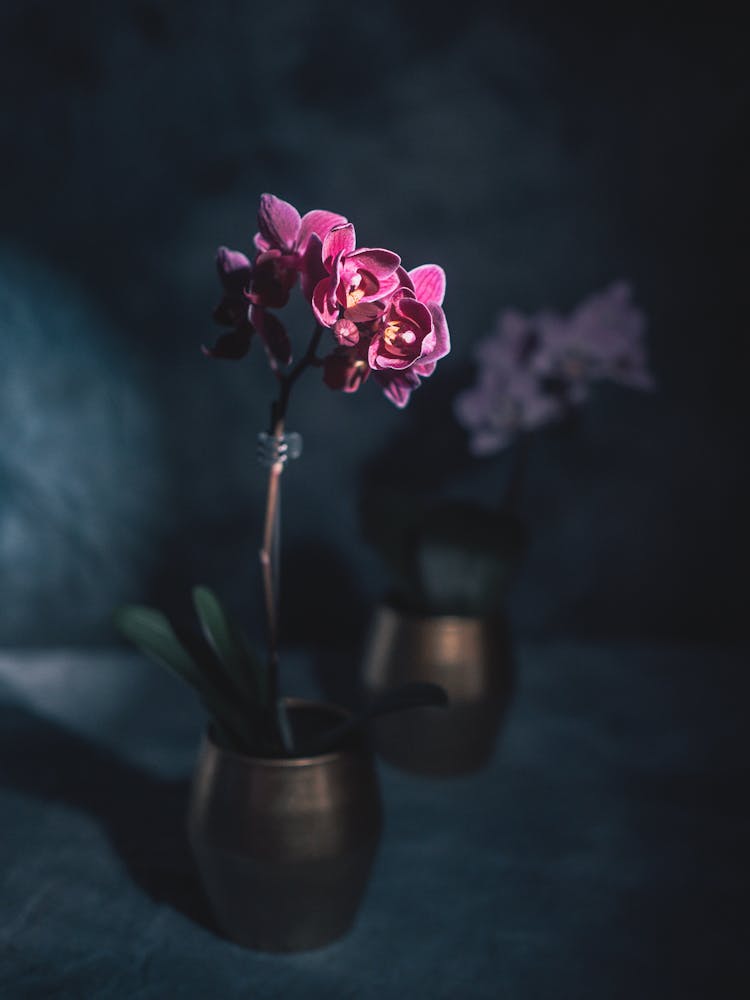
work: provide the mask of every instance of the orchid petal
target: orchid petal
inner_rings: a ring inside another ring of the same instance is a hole
[[[221,246],[216,252],[216,264],[219,277],[224,288],[230,294],[239,295],[248,287],[252,273],[252,266],[249,260],[243,253]]]
[[[241,307],[231,298],[225,296],[212,313],[213,321],[220,325],[236,327],[238,323],[242,321],[243,315],[247,313],[247,305],[245,304]]]
[[[396,274],[399,283],[399,287],[413,294],[414,294],[414,285],[409,273],[404,269],[402,265],[400,265],[396,270]]]
[[[271,194],[266,193],[261,196],[258,217],[258,223],[261,236],[274,248],[285,251],[293,251],[300,228],[301,220],[298,211],[289,203],[282,200]]]
[[[346,318],[351,320],[356,323],[362,323],[371,322],[378,318],[384,313],[386,306],[384,302],[379,299],[374,301],[361,301],[356,305],[348,308],[345,312]]]
[[[369,368],[363,364],[360,347],[339,347],[324,359],[324,382],[329,388],[350,393],[357,391],[370,374]]]
[[[401,410],[408,404],[412,391],[420,386],[420,378],[410,371],[396,374],[377,373],[373,376],[381,386],[387,398]]]
[[[322,261],[322,243],[321,238],[313,232],[308,240],[301,263],[301,286],[303,294],[309,302],[312,298],[313,292],[317,284],[328,275]]]
[[[413,269],[409,273],[418,300],[425,303],[432,302],[442,305],[446,287],[446,278],[444,270],[439,265],[425,264]]]
[[[251,320],[264,344],[267,351],[271,357],[281,364],[288,364],[292,359],[291,344],[287,331],[281,321],[273,314],[263,309],[253,308],[251,312]]]
[[[401,258],[394,252],[379,248],[365,248],[348,253],[348,260],[359,269],[366,271],[378,279],[386,278],[392,276],[401,263]]]
[[[392,370],[396,371],[408,369],[414,362],[414,358],[396,355],[392,355],[383,350],[383,345],[379,337],[374,337],[370,343],[368,349],[368,362],[371,368],[376,371]]]
[[[346,224],[347,220],[344,216],[324,210],[313,210],[308,212],[302,217],[297,240],[297,248],[300,253],[304,253],[311,236],[315,235],[322,241],[332,228]]]
[[[372,301],[376,295],[378,299],[389,300],[399,287],[399,279],[395,272],[389,276],[385,276],[376,277],[362,268],[361,274],[368,276],[377,283],[377,291],[367,297],[368,301]]]
[[[202,344],[201,350],[205,356],[216,359],[224,359],[239,360],[247,354],[250,346],[253,329],[249,324],[243,328],[221,335],[211,349]]]
[[[437,365],[437,361],[420,361],[411,366],[411,370],[421,377],[428,377],[434,373]]]
[[[331,261],[339,255],[347,255],[355,249],[356,239],[354,227],[351,223],[335,227],[328,232],[323,240],[322,256],[325,267],[330,268]]]
[[[449,331],[445,315],[441,307],[436,304],[431,302],[427,306],[431,314],[433,323],[433,329],[435,337],[435,345],[428,357],[426,354],[423,360],[432,361],[436,361],[444,357],[449,353],[451,348]]]
[[[216,258],[217,266],[220,276],[225,277],[239,271],[249,271],[251,267],[249,259],[241,252],[232,250],[224,246],[220,246],[217,251]]]
[[[326,327],[332,327],[339,318],[339,309],[335,307],[335,303],[331,303],[331,279],[327,276],[317,284],[313,291],[311,303],[314,314],[319,323]]]
[[[394,307],[399,314],[406,318],[409,322],[415,326],[425,335],[433,330],[433,320],[432,315],[427,305],[415,299],[404,297],[394,303]]]

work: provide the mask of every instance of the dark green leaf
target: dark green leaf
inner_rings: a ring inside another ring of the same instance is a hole
[[[257,708],[265,707],[267,699],[267,682],[265,665],[258,659],[243,632],[231,619],[214,593],[205,586],[196,586],[192,593],[194,605],[206,640],[217,657],[231,683],[243,697],[248,705]]]
[[[327,752],[341,746],[343,742],[362,729],[367,722],[379,716],[409,709],[431,707],[445,707],[448,703],[448,698],[444,689],[436,684],[428,682],[413,682],[389,689],[374,699],[364,710],[340,723],[317,738],[306,748],[306,752],[312,754]]]
[[[231,732],[235,748],[240,745],[247,748],[252,734],[252,728],[246,715],[230,696],[215,683],[204,663],[198,663],[177,637],[168,619],[158,610],[138,605],[129,605],[119,608],[114,614],[114,625],[121,634],[132,642],[146,655],[191,685],[198,693],[207,710],[217,721],[222,729]]]
[[[114,625],[121,634],[139,648],[142,652],[186,681],[202,693],[203,686],[201,672],[194,660],[177,638],[167,618],[160,611],[139,605],[126,605],[116,611],[114,617]]]

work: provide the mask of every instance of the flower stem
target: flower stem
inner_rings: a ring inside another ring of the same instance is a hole
[[[270,466],[269,471],[264,522],[261,547],[259,553],[263,585],[267,627],[268,655],[268,687],[273,726],[281,744],[276,708],[279,696],[279,636],[278,619],[279,573],[278,568],[280,481],[284,466],[284,459],[279,459]],[[306,352],[297,364],[287,374],[274,370],[280,386],[278,399],[271,405],[270,433],[277,443],[282,441],[284,435],[286,415],[292,387],[304,370],[316,362],[316,352],[322,333],[322,328],[317,323]]]
[[[276,705],[278,697],[278,630],[277,581],[274,577],[274,544],[277,533],[276,529],[280,490],[280,479],[283,468],[283,462],[277,460],[269,469],[265,514],[261,548],[259,553],[263,583],[267,625],[268,657],[268,680],[269,702],[272,707]],[[273,422],[272,433],[276,440],[280,440],[284,431],[284,419],[278,419]]]
[[[528,434],[521,432],[513,445],[511,456],[511,463],[504,496],[501,504],[502,508],[513,513],[517,513],[520,506],[520,502],[526,476],[529,449]]]

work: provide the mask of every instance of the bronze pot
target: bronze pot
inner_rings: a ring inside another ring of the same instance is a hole
[[[372,731],[375,748],[387,761],[407,770],[434,775],[454,775],[473,771],[484,765],[492,754],[500,721],[508,704],[513,686],[513,667],[507,622],[500,618],[413,615],[383,604],[377,609],[365,651],[363,674],[365,690],[372,697],[397,684],[415,681],[428,681],[442,685],[449,697],[449,706],[421,708],[381,718],[373,722]]]
[[[230,939],[244,946],[266,951],[286,952],[316,948],[341,937],[352,924],[365,889],[380,836],[382,821],[381,799],[372,757],[361,741],[353,741],[341,750],[316,756],[278,759],[248,757],[219,748],[209,733],[204,738],[194,775],[188,821],[189,838],[201,878],[219,926]],[[348,717],[345,711],[329,704],[287,700],[289,721],[299,745]]]

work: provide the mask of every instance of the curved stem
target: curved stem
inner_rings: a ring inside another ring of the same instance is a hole
[[[280,480],[284,467],[284,462],[280,460],[273,463],[269,469],[265,513],[261,548],[259,554],[262,575],[267,626],[268,652],[268,680],[269,702],[277,731],[276,708],[279,695],[278,671],[279,655],[278,605],[279,575],[278,568]],[[286,374],[273,370],[280,383],[279,398],[271,405],[270,433],[276,441],[281,441],[284,435],[286,414],[292,387],[304,370],[316,363],[316,352],[322,333],[322,329],[317,323],[306,352],[297,364]]]
[[[268,639],[268,666],[269,702],[274,707],[278,697],[278,627],[277,582],[274,564],[274,550],[277,537],[277,520],[280,490],[280,478],[283,471],[283,462],[277,461],[269,469],[265,514],[261,548],[259,554],[263,583]],[[273,435],[278,441],[284,434],[284,420],[275,420],[272,430]]]
[[[528,434],[522,432],[514,443],[511,457],[511,464],[501,507],[516,514],[520,506],[520,502],[526,476],[529,449]]]

